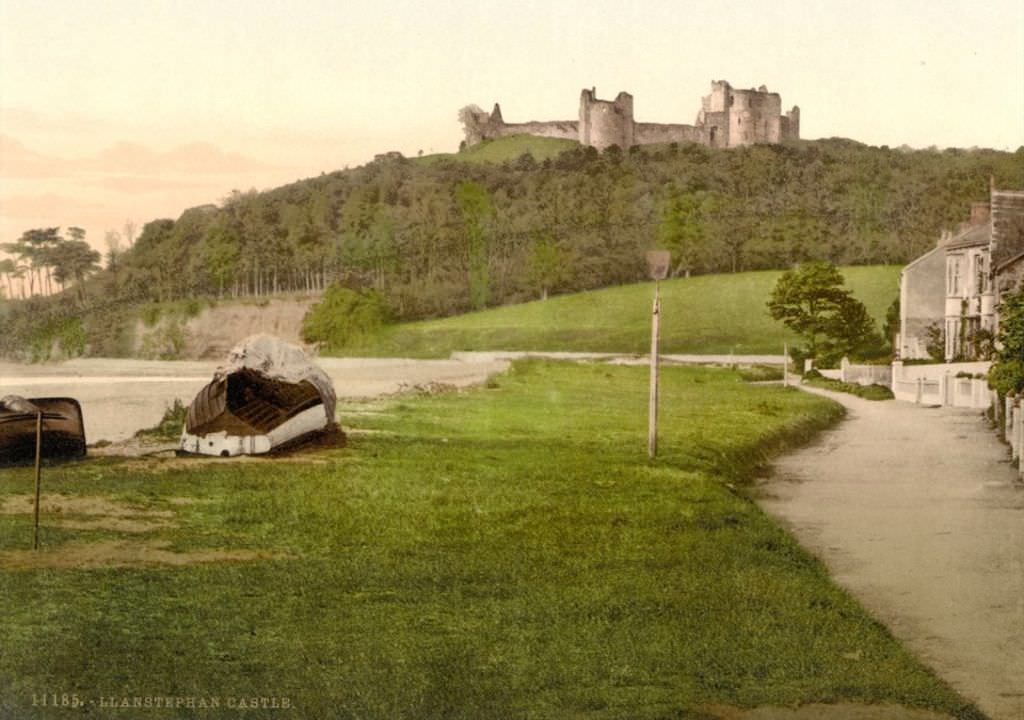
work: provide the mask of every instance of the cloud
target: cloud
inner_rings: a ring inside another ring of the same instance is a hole
[[[225,151],[209,143],[196,142],[178,146],[167,151],[156,151],[142,144],[121,141],[93,155],[72,159],[49,156],[30,149],[13,137],[0,134],[0,176],[12,178],[33,178],[65,176],[92,173],[115,175],[131,175],[143,177],[160,177],[169,175],[212,176],[265,172],[275,170],[273,166],[244,155]]]
[[[170,191],[208,187],[209,183],[198,181],[165,177],[151,177],[132,175],[120,175],[112,176],[102,175],[90,181],[90,185],[101,189],[129,195],[134,195],[160,193]]]
[[[15,139],[5,135],[0,134],[0,176],[7,177],[20,177],[29,178],[52,177],[66,173],[68,170],[66,161],[46,156],[31,150]]]
[[[270,169],[268,165],[240,154],[226,152],[208,143],[189,143],[164,152],[155,151],[143,145],[127,142],[120,142],[94,156],[80,160],[75,164],[80,168],[98,172],[117,173],[130,173],[140,175],[183,174],[213,175],[232,174],[240,172],[258,172]]]

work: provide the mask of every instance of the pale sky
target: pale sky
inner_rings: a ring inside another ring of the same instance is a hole
[[[180,214],[187,207],[223,199],[232,189],[265,188],[368,161],[379,152],[454,152],[461,138],[456,111],[470,102],[488,109],[498,101],[507,121],[575,119],[580,88],[595,86],[603,99],[625,90],[634,95],[638,121],[692,123],[713,78],[781,93],[784,108],[800,105],[803,138],[843,136],[871,144],[1014,149],[1024,144],[1024,0],[918,0],[722,0],[718,2],[570,0],[432,0],[350,3],[339,0],[173,0],[0,0],[0,242],[13,240],[29,227],[81,225],[100,249],[104,230]]]

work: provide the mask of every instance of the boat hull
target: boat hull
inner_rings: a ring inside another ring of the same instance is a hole
[[[80,459],[86,457],[86,442],[81,407],[76,399],[60,397],[56,398],[30,398],[30,402],[43,411],[40,456],[47,461],[63,461]],[[37,417],[35,413],[19,412],[0,406],[0,466],[34,463],[36,449],[36,431]]]

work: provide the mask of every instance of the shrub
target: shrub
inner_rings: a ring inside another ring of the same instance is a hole
[[[175,440],[180,436],[187,417],[188,408],[183,404],[181,400],[176,398],[172,405],[166,407],[160,422],[154,427],[137,431],[134,437],[161,440]]]
[[[781,367],[762,365],[755,365],[748,367],[739,368],[738,373],[743,380],[749,382],[762,382],[783,380],[784,375]]]
[[[1019,393],[1024,387],[1024,293],[1017,293],[1005,297],[1000,305],[999,350],[994,353],[994,362],[988,374],[989,386],[998,391],[1001,397],[1013,392]]]
[[[324,294],[320,302],[310,308],[303,320],[302,327],[302,337],[305,342],[319,344],[329,352],[337,351],[377,332],[388,321],[388,314],[384,299],[379,293],[372,291],[359,292],[333,283]]]
[[[153,303],[143,306],[140,310],[140,316],[145,326],[151,328],[155,326],[159,320],[162,313],[162,307],[157,303]]]
[[[891,389],[882,385],[875,384],[863,386],[858,384],[848,383],[823,377],[819,374],[814,378],[809,374],[804,376],[804,382],[809,385],[832,391],[848,393],[869,400],[886,400],[895,398]]]

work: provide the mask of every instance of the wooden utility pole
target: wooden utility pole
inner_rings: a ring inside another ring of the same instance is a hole
[[[646,257],[650,276],[655,282],[655,291],[652,310],[652,325],[650,367],[649,415],[648,454],[652,460],[656,455],[657,447],[658,394],[659,370],[660,299],[660,280],[667,278],[671,257],[669,251],[657,250],[647,252]]]
[[[656,456],[657,448],[658,392],[659,370],[660,303],[660,282],[655,280],[655,294],[652,311],[652,327],[650,365],[649,424],[648,453],[650,459]]]

